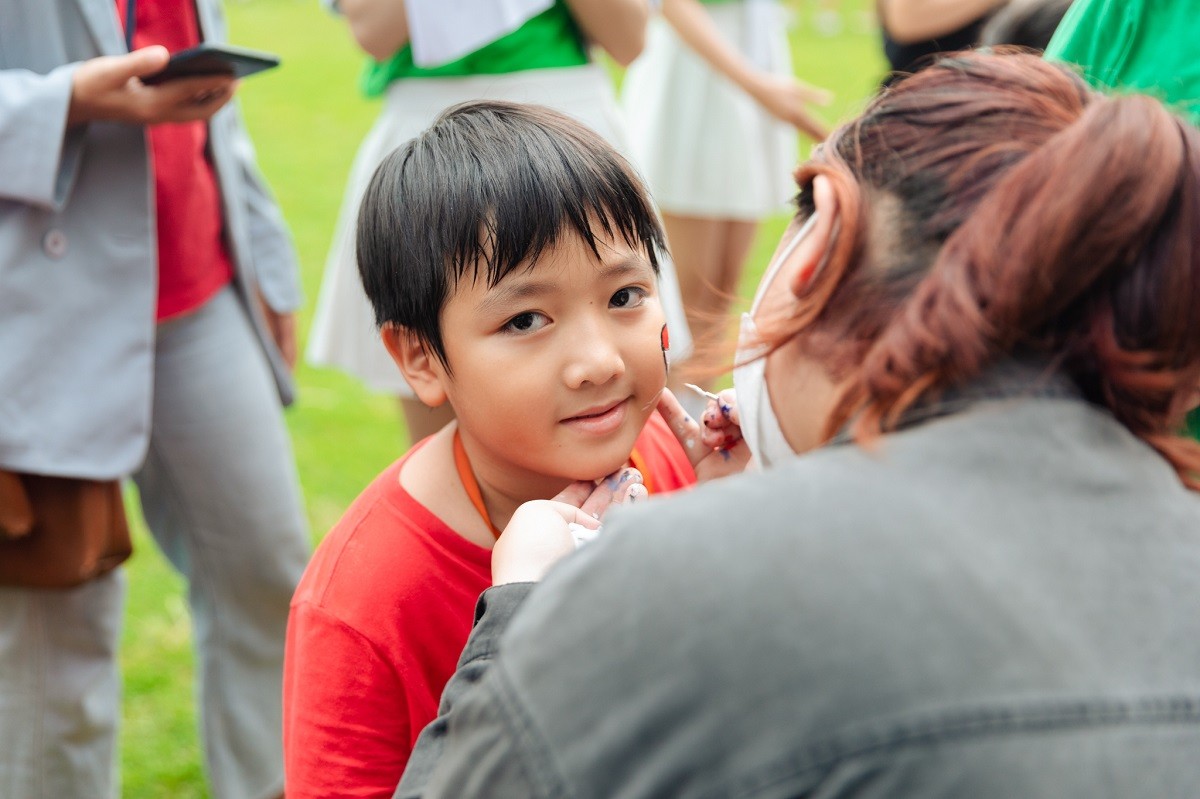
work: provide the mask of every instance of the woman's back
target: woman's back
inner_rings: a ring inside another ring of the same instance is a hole
[[[603,786],[596,795],[658,795],[1001,796],[1190,795],[1200,775],[1200,647],[1200,498],[1185,489],[1163,459],[1063,381],[1031,366],[1008,366],[992,371],[957,396],[913,412],[924,419],[886,438],[873,453],[849,444],[832,446],[776,468],[631,511],[620,526],[630,532],[603,540],[550,576],[505,642],[509,683],[525,714],[549,742],[583,742],[552,747],[567,783]],[[590,690],[583,698],[546,678],[548,664]],[[675,746],[659,746],[667,718]],[[629,659],[640,679],[611,665]],[[626,619],[619,609],[646,608],[646,614]],[[687,564],[664,574],[662,563]]]
[[[614,515],[598,542],[557,570],[512,614],[527,588],[511,584],[488,593],[462,669],[478,684],[459,701],[450,686],[447,749],[425,795],[502,795],[523,776],[545,796],[1194,796],[1200,772],[1200,447],[1180,433],[1200,382],[1200,133],[1149,98],[1096,95],[1073,73],[1029,55],[960,54],[944,60],[880,94],[797,171],[799,213],[738,333],[737,409],[711,406],[704,422],[734,421],[765,470]],[[496,646],[506,609],[512,624]]]

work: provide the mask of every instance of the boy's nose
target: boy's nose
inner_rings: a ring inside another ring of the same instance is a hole
[[[594,327],[589,329],[579,331],[577,339],[569,345],[571,349],[565,372],[566,383],[572,388],[579,388],[587,384],[602,385],[624,374],[625,370],[624,360],[619,349],[609,335]]]

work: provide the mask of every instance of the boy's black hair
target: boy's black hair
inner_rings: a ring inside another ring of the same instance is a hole
[[[490,288],[523,264],[529,267],[565,233],[578,234],[599,258],[596,239],[600,232],[643,251],[657,274],[660,253],[665,251],[664,234],[642,183],[628,162],[597,134],[564,114],[539,106],[490,101],[465,103],[446,110],[427,130],[389,155],[378,167],[364,195],[357,228],[357,258],[361,278],[379,326],[400,325],[416,335],[448,369],[439,318],[442,307],[459,280],[485,278]]]

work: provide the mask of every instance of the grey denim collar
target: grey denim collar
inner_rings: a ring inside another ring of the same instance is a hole
[[[1082,399],[1082,393],[1076,384],[1049,360],[1029,358],[1009,358],[994,364],[968,383],[943,389],[938,396],[922,399],[902,416],[895,430],[900,430],[963,411],[972,406],[982,402],[1024,399]],[[825,446],[834,446],[852,443],[851,423],[843,427]]]

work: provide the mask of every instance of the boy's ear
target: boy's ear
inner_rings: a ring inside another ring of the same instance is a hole
[[[420,401],[430,407],[440,406],[448,399],[444,384],[445,374],[440,362],[428,355],[426,348],[416,335],[401,325],[387,324],[382,327],[380,334],[382,341],[389,354]]]

